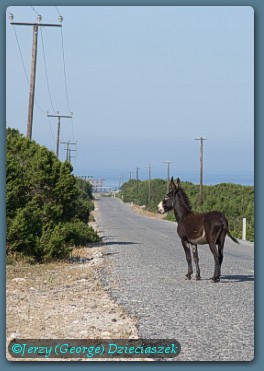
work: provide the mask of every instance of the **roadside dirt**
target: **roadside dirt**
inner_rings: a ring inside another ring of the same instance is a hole
[[[113,301],[108,293],[101,285],[100,276],[104,261],[103,248],[99,247],[75,249],[72,262],[53,263],[40,265],[33,265],[18,264],[14,266],[7,266],[6,291],[6,327],[7,343],[14,338],[47,338],[72,339],[76,338],[97,339],[117,339],[138,338],[136,323],[136,319],[132,318],[119,306]],[[6,358],[11,359],[8,353]]]
[[[72,253],[72,257],[68,261],[31,265],[23,263],[18,263],[14,265],[7,265],[6,270],[6,327],[7,347],[11,339],[23,338],[40,339],[73,339],[77,338],[94,339],[138,339],[137,319],[132,317],[111,298],[107,288],[102,286],[101,279],[102,272],[109,260],[104,257],[105,248],[102,243],[90,247],[75,248]],[[10,356],[7,350],[7,360],[17,360]],[[81,360],[93,360],[83,358]],[[124,359],[128,361],[133,359]]]
[[[164,215],[152,212],[145,209],[145,206],[140,206],[133,203],[128,204],[130,205],[134,212],[138,213],[140,215],[146,216],[146,217],[154,219],[164,219]]]

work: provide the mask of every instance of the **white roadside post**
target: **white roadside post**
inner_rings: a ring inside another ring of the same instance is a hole
[[[243,218],[243,222],[242,235],[242,240],[245,241],[246,239],[246,218]]]

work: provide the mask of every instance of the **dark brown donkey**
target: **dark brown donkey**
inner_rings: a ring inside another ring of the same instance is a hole
[[[171,210],[174,210],[175,217],[178,224],[177,231],[182,243],[185,252],[188,265],[188,272],[185,278],[190,279],[193,272],[190,245],[192,245],[193,253],[193,257],[196,267],[196,279],[200,280],[199,256],[198,256],[197,245],[209,244],[212,253],[214,257],[215,265],[214,274],[212,278],[212,282],[220,282],[221,268],[223,257],[223,252],[226,233],[234,242],[239,243],[230,233],[228,227],[228,222],[223,213],[216,211],[201,213],[197,213],[193,212],[187,196],[181,187],[179,178],[178,177],[175,184],[172,176],[171,181],[171,190],[160,203],[158,206],[159,213],[165,213]]]

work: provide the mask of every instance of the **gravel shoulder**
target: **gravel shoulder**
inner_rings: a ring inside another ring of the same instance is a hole
[[[73,339],[77,338],[94,339],[121,339],[138,338],[137,320],[128,314],[128,312],[114,301],[109,294],[106,286],[102,287],[101,278],[102,270],[108,262],[105,256],[103,243],[93,246],[74,249],[70,260],[62,262],[54,262],[47,264],[30,265],[23,263],[6,266],[6,329],[7,347],[10,340],[17,338],[45,339]],[[7,360],[15,360],[10,356],[7,350]]]

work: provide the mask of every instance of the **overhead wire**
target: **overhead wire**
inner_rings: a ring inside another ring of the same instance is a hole
[[[35,8],[33,6],[30,6],[33,11],[38,15],[40,14],[35,10]]]
[[[57,6],[55,6],[56,11],[57,11],[59,16],[61,16],[60,12],[59,11]]]
[[[48,71],[44,44],[44,40],[42,30],[41,24],[40,23],[41,39],[42,47],[44,63],[45,71],[46,82],[49,98],[50,103],[53,111],[56,112],[52,99],[51,95],[51,91],[49,81]],[[63,63],[64,81],[67,106],[70,113],[72,114],[70,107],[69,98],[67,78],[66,69],[65,55],[64,40],[63,36],[62,27],[61,28],[61,36],[62,58]],[[17,34],[15,26],[13,26],[14,31],[17,44],[23,68],[24,73],[28,84],[30,87],[30,83],[25,64],[22,52]],[[40,111],[46,115],[48,111],[41,108],[36,98],[35,99],[35,103],[37,107]],[[55,138],[52,129],[49,117],[47,115],[50,130],[52,137],[55,143]],[[72,136],[74,141],[74,134],[73,119],[71,116],[72,130]],[[36,9],[32,6],[30,7],[35,14],[39,15]],[[56,5],[55,8],[62,20],[63,18]],[[6,10],[9,15],[13,14],[7,10]],[[61,131],[61,136],[64,142],[63,135]]]
[[[28,84],[30,87],[30,83],[29,78],[27,73],[25,64],[24,59],[22,53],[22,52],[18,38],[15,25],[13,27],[15,36],[19,52],[23,68],[24,73]],[[41,112],[46,114],[47,111],[42,109],[39,104],[35,96],[35,101],[36,105]]]
[[[61,29],[61,38],[62,54],[63,64],[64,78],[65,90],[66,96],[67,106],[69,113],[73,113],[71,111],[69,100],[68,86],[67,79],[66,69],[65,54],[64,42],[62,26]],[[75,141],[74,128],[73,119],[71,116],[72,132],[73,141]],[[57,6],[55,6],[55,8],[61,18],[62,18],[62,16],[59,11]]]
[[[40,27],[40,31],[41,37],[42,47],[44,63],[46,80],[47,87],[50,103],[53,110],[55,112],[54,106],[52,102],[48,76],[47,66],[45,52],[44,43],[43,38],[42,27]],[[56,142],[53,132],[50,120],[50,117],[46,115],[46,116],[48,120],[49,127],[52,138],[54,142],[55,144]],[[36,15],[40,15],[39,14],[33,6],[30,6]]]
[[[51,125],[50,118],[51,117],[47,116],[48,121],[51,134],[51,135],[53,139],[54,143],[56,143],[55,137],[54,137]]]
[[[55,112],[56,112],[52,101],[50,89],[48,74],[47,64],[46,61],[46,57],[44,45],[43,36],[42,27],[40,27],[41,40],[42,44],[43,57],[44,61],[45,73],[47,87],[50,103],[52,108],[55,114]]]
[[[55,114],[56,112],[51,96],[51,93],[49,81],[47,64],[46,59],[46,55],[45,51],[43,34],[41,24],[40,26],[42,47],[44,63],[45,72],[46,82],[49,98],[52,109]],[[50,130],[52,137],[55,143],[57,143],[53,134],[52,127],[49,116],[47,116]],[[31,6],[32,9],[38,16],[39,14],[33,6]],[[64,141],[62,132],[61,131],[61,136]]]

